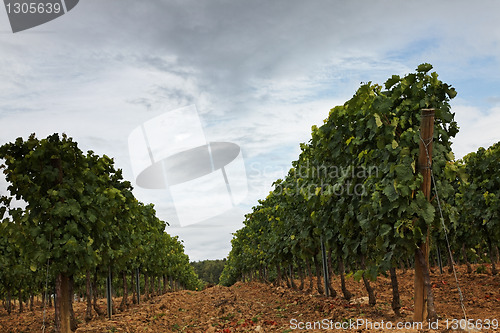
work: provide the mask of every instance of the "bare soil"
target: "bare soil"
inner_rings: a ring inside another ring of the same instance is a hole
[[[426,323],[422,328],[412,327],[413,305],[413,271],[398,271],[402,308],[400,317],[395,316],[391,308],[392,295],[390,278],[381,276],[374,283],[378,302],[374,307],[366,304],[367,294],[362,283],[349,278],[347,282],[348,288],[354,296],[350,302],[340,298],[326,298],[314,292],[307,292],[255,282],[238,283],[230,287],[215,286],[201,291],[185,291],[171,292],[131,306],[123,312],[113,315],[111,320],[95,316],[93,320],[87,323],[83,320],[85,309],[85,303],[73,303],[79,323],[76,333],[100,332],[291,332],[295,331],[310,332],[340,331],[349,332],[441,332],[461,331],[458,321],[464,317],[454,276],[446,271],[442,276],[437,270],[431,275],[439,320],[431,330]],[[492,325],[500,320],[500,276],[493,276],[488,273],[466,273],[465,267],[458,267],[458,276],[467,318],[483,325],[481,330],[466,329],[465,331],[496,332]],[[0,308],[0,332],[42,332],[43,311],[38,305],[35,310],[8,315],[4,309]],[[46,310],[47,321],[45,332],[53,332],[54,309]],[[340,281],[337,276],[333,283],[341,297]],[[407,325],[397,330],[398,323]],[[114,300],[119,305],[120,298]],[[106,308],[102,299],[102,309]]]

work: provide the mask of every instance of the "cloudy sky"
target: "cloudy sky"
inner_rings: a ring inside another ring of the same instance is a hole
[[[482,146],[486,147],[500,140],[500,2],[492,1],[376,1],[214,0],[180,1],[84,0],[68,13],[42,26],[12,34],[5,9],[0,10],[0,145],[35,132],[40,139],[55,132],[66,133],[77,141],[82,149],[112,156],[127,178],[135,182],[134,156],[129,143],[131,133],[142,135],[149,131],[160,133],[175,131],[181,139],[190,133],[197,133],[193,143],[224,142],[236,144],[241,148],[239,157],[227,160],[227,177],[206,181],[204,186],[220,186],[215,192],[204,188],[193,194],[191,211],[202,212],[203,201],[216,207],[202,223],[183,222],[175,212],[187,202],[173,199],[178,194],[162,189],[144,189],[136,185],[136,195],[141,201],[155,203],[159,216],[172,224],[166,231],[182,238],[191,260],[224,258],[230,250],[231,233],[240,228],[243,215],[270,190],[271,183],[286,172],[299,152],[299,143],[309,140],[311,125],[322,123],[331,108],[348,100],[363,81],[382,83],[393,74],[405,75],[425,61],[432,64],[442,80],[454,86],[459,93],[452,105],[461,130],[453,144],[457,158]],[[177,123],[171,111],[194,105],[196,112],[193,121]],[[247,179],[232,178],[230,164],[239,171],[243,168]],[[156,157],[150,146],[173,137],[157,135],[155,143],[149,142],[149,157]],[[227,198],[225,179],[234,187]],[[185,183],[183,201],[193,184]]]

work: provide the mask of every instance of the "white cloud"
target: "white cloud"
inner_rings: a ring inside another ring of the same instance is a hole
[[[453,142],[453,149],[456,158],[461,158],[471,152],[475,152],[481,147],[487,148],[495,143],[500,142],[500,133],[498,129],[500,124],[500,107],[496,107],[485,112],[476,107],[459,105],[453,108],[453,112],[455,112],[455,119],[459,125],[460,130]]]
[[[420,62],[432,62],[443,80],[461,89],[454,107],[461,130],[454,142],[455,153],[459,156],[499,140],[495,126],[499,124],[498,93],[495,89],[500,82],[500,31],[497,27],[500,4],[496,1],[435,1],[405,2],[389,0],[375,2],[315,0],[306,2],[278,0],[272,1],[168,1],[142,2],[129,0],[111,1],[86,0],[62,17],[29,31],[10,35],[6,15],[0,15],[0,67],[0,143],[36,132],[39,138],[59,131],[75,137],[82,149],[113,156],[127,178],[133,179],[126,141],[131,130],[163,112],[191,104],[196,104],[207,140],[234,142],[242,148],[251,190],[245,202],[250,206],[269,191],[272,182],[285,174],[299,152],[298,144],[309,140],[311,125],[321,124],[332,107],[343,103],[352,96],[362,80],[382,83],[393,74],[403,74],[413,71]],[[221,257],[227,255],[229,234],[241,225],[242,212],[229,216],[223,215],[213,221],[225,226],[224,237],[209,228],[201,236],[192,229],[171,229],[183,236],[188,254],[197,260],[209,254],[201,248],[211,248],[210,256]],[[145,202],[154,202],[161,217],[176,223],[168,194],[136,188],[136,195]]]

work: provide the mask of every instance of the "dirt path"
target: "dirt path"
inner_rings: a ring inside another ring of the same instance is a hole
[[[112,319],[98,318],[88,323],[83,323],[84,303],[75,303],[75,310],[80,321],[78,333],[89,332],[261,332],[321,332],[338,330],[349,332],[389,332],[388,325],[393,325],[391,332],[447,332],[446,319],[450,329],[455,320],[463,317],[453,276],[447,273],[440,275],[433,274],[434,291],[437,302],[437,311],[440,317],[438,330],[423,330],[410,328],[396,329],[397,323],[411,322],[412,308],[413,272],[406,273],[399,272],[402,304],[402,317],[396,318],[391,309],[390,279],[381,276],[376,282],[377,304],[373,307],[363,304],[366,293],[359,282],[348,279],[348,288],[362,304],[353,304],[340,298],[328,299],[317,295],[259,283],[238,283],[229,288],[217,286],[198,292],[182,291],[167,294],[142,303],[138,306],[134,305],[124,312],[114,315]],[[500,320],[500,276],[494,277],[487,274],[465,274],[461,268],[460,279],[468,317],[475,320],[479,319]],[[41,332],[42,314],[40,310],[7,316],[3,309],[0,312],[0,332]],[[313,329],[314,322],[319,321],[322,329]],[[51,322],[53,318],[53,309],[48,312]],[[482,332],[495,332],[491,328]],[[339,281],[335,280],[334,284],[338,287]],[[49,326],[46,333],[52,330]]]

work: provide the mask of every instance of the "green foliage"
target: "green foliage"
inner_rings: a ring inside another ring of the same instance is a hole
[[[218,260],[206,260],[195,262],[191,262],[191,266],[193,267],[195,272],[201,280],[206,282],[210,284],[219,284],[219,278],[226,263],[225,259],[221,260],[217,259]]]
[[[84,267],[87,250],[85,233],[81,230],[85,223],[85,213],[81,208],[80,202],[85,201],[84,184],[86,169],[85,157],[73,141],[65,136],[61,138],[55,134],[46,139],[38,140],[32,134],[26,142],[20,138],[14,143],[5,144],[0,149],[0,157],[5,160],[5,172],[7,181],[11,184],[9,188],[11,195],[26,202],[24,210],[19,208],[11,211],[12,219],[22,228],[25,239],[25,244],[22,248],[22,255],[33,259],[33,266],[43,266],[50,258],[53,262],[53,268],[58,272],[72,272]]]
[[[139,267],[155,276],[169,275],[187,288],[194,289],[201,287],[201,283],[191,267],[183,246],[177,237],[172,237],[165,232],[166,223],[157,218],[153,205],[143,205],[133,196],[131,184],[123,179],[121,170],[115,170],[113,158],[97,156],[91,150],[85,156],[73,140],[65,135],[54,134],[40,141],[33,133],[26,141],[19,137],[15,142],[7,143],[0,147],[0,159],[4,163],[0,166],[7,178],[9,195],[0,198],[0,263],[2,267],[0,274],[0,285],[5,291],[21,287],[34,289],[40,283],[36,281],[48,267],[51,281],[58,274],[63,273],[68,276],[83,274],[87,271],[105,273],[110,266],[116,272],[128,271]],[[13,198],[25,202],[25,207],[10,207]]]
[[[453,87],[440,81],[430,64],[421,64],[415,72],[402,77],[394,75],[382,86],[370,83],[363,84],[349,101],[332,109],[321,127],[313,126],[311,140],[306,144],[301,144],[301,153],[297,161],[292,162],[292,168],[285,179],[276,181],[274,190],[245,216],[244,228],[234,234],[231,252],[221,278],[225,283],[232,283],[243,274],[257,270],[262,265],[299,263],[318,254],[321,237],[335,257],[342,257],[353,269],[363,262],[367,266],[358,272],[366,271],[372,277],[381,271],[386,271],[398,260],[413,255],[415,247],[425,239],[428,228],[439,229],[435,201],[429,203],[420,191],[422,179],[417,166],[420,140],[421,109],[435,108],[435,125],[433,141],[433,170],[440,188],[452,189],[453,180],[443,172],[453,160],[450,139],[456,135],[458,128],[448,101],[457,94]],[[440,193],[440,199],[445,205],[453,201],[453,190]]]
[[[466,244],[468,248],[472,248],[483,245],[491,249],[491,247],[500,245],[500,180],[498,176],[498,171],[500,167],[500,141],[487,149],[479,148],[477,152],[474,152],[467,155],[462,160],[457,162],[457,172],[461,171],[462,177],[457,178],[458,188],[458,192],[456,196],[457,206],[457,221],[454,232],[459,241]]]

